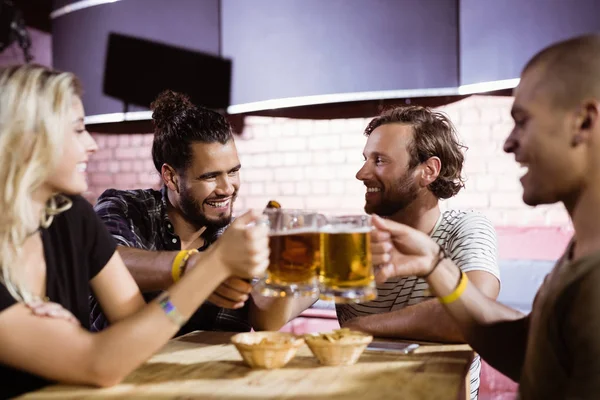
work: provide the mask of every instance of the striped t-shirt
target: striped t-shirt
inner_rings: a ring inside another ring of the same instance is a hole
[[[499,275],[497,244],[497,238],[495,230],[489,219],[480,213],[472,211],[449,210],[442,213],[435,227],[431,236],[446,252],[455,264],[464,272],[477,271],[483,271],[488,272],[500,280]],[[428,290],[428,285],[424,279],[414,277],[406,277],[392,278],[382,284],[377,285],[378,296],[376,300],[364,303],[356,304],[336,305],[337,316],[340,324],[357,317],[378,313],[391,312],[433,298]],[[471,383],[471,398],[476,400],[479,386],[479,378],[481,365],[480,358],[476,356],[470,369]]]

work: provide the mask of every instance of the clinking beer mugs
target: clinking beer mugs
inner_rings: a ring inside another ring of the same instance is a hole
[[[282,297],[291,296],[296,297],[303,296],[316,297],[341,303],[369,301],[377,297],[371,260],[370,243],[371,220],[368,215],[352,216],[337,216],[327,217],[322,214],[304,210],[280,209],[277,202],[270,202],[265,212],[270,224],[270,262],[265,279],[259,283],[259,291],[266,296]]]

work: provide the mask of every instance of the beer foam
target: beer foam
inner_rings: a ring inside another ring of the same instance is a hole
[[[321,233],[333,234],[356,233],[368,233],[372,231],[372,227],[368,226],[364,226],[358,227],[353,224],[337,224],[333,225],[329,225],[323,226],[320,230]]]
[[[305,234],[314,233],[318,234],[320,229],[316,228],[302,227],[304,228],[294,228],[283,230],[269,232],[269,236],[285,236],[293,234]]]

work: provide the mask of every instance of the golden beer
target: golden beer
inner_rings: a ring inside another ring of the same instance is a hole
[[[321,265],[319,277],[320,285],[320,297],[324,300],[332,300],[338,303],[360,302],[373,300],[377,295],[371,258],[371,221],[369,216],[362,215],[358,216],[346,216],[330,217],[326,226],[321,229]]]
[[[320,266],[321,256],[320,248],[321,244],[319,229],[325,216],[312,212],[303,210],[281,209],[274,208],[266,210],[264,214],[268,217],[270,228],[269,238],[270,254],[270,262],[265,279],[259,283],[258,289],[262,295],[271,297],[302,296],[317,297],[319,292],[318,279],[318,270]]]
[[[315,279],[320,263],[320,234],[317,232],[308,232],[304,233],[279,234],[271,235],[269,239],[270,253],[270,263],[268,269],[268,283],[274,283],[279,285],[300,284],[309,284]]]
[[[339,290],[344,290],[349,288],[367,286],[374,281],[373,270],[371,262],[370,241],[370,234],[367,232],[353,232],[349,233],[322,233],[323,247],[323,266],[320,275],[321,282],[330,289]]]

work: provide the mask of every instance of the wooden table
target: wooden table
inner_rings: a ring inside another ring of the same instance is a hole
[[[283,369],[267,371],[247,368],[235,347],[228,342],[233,333],[217,332],[195,332],[169,342],[160,352],[126,378],[124,382],[114,387],[101,389],[57,385],[24,395],[24,399],[182,399],[192,398],[237,400],[248,399],[437,399],[463,399],[468,391],[468,369],[474,353],[467,345],[423,345],[412,354],[407,355],[365,351],[356,365],[341,367],[321,367],[306,345],[300,348],[295,358]]]

